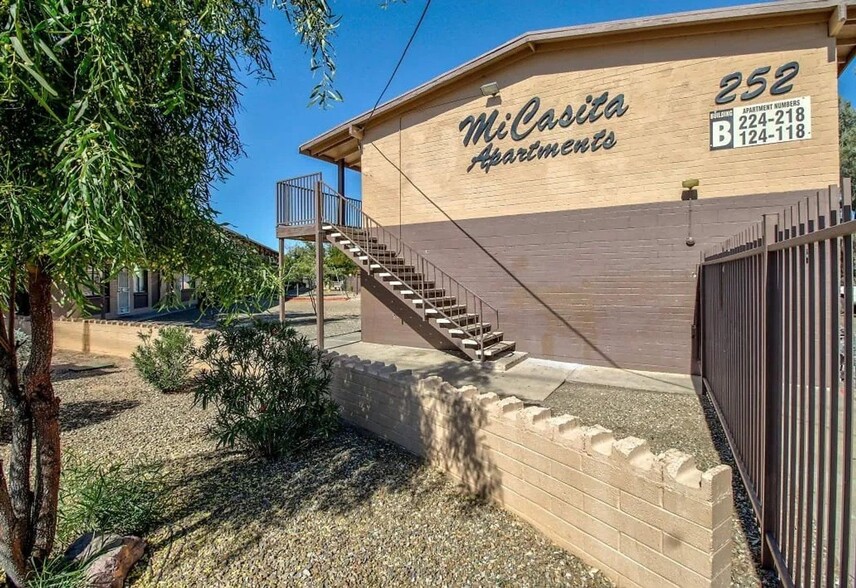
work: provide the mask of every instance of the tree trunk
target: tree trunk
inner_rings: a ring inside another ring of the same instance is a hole
[[[31,405],[36,446],[36,487],[31,519],[32,556],[38,565],[49,556],[54,544],[61,463],[60,457],[59,399],[54,394],[50,372],[53,348],[52,279],[41,264],[28,268],[31,305],[32,347],[29,362],[25,370],[24,393]]]
[[[51,295],[52,280],[43,263],[28,267],[28,289],[31,300],[31,349],[29,363],[19,371],[14,344],[13,320],[3,332],[9,349],[0,348],[0,369],[3,375],[2,392],[10,409],[12,422],[8,480],[0,463],[0,561],[7,575],[7,583],[12,586],[24,586],[32,565],[38,567],[46,560],[53,548],[55,533],[60,471],[60,442],[58,417],[59,399],[54,396],[50,375],[53,346],[53,329]],[[31,468],[35,440],[35,468]],[[14,306],[10,305],[9,312],[14,314]],[[35,480],[30,479],[34,470]]]

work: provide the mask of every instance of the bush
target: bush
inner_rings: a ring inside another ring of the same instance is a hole
[[[67,454],[63,468],[60,489],[57,536],[61,543],[68,543],[84,533],[94,532],[143,535],[154,527],[163,508],[166,495],[166,485],[159,469],[149,463],[133,462],[126,464],[100,464],[86,460],[74,454]]]
[[[330,362],[322,357],[321,352],[293,329],[278,324],[257,321],[249,325],[226,326],[219,332],[210,334],[197,353],[204,364],[195,393],[195,402],[205,408],[210,404],[216,408],[217,414],[211,430],[219,446],[240,447],[270,459],[291,455],[315,440],[328,437],[338,425],[338,409],[329,396]]]
[[[186,388],[190,382],[190,373],[194,352],[193,338],[188,330],[182,327],[173,326],[161,328],[158,337],[153,337],[151,332],[138,334],[142,342],[132,354],[132,358],[137,369],[143,379],[161,392],[168,393],[180,391]]]

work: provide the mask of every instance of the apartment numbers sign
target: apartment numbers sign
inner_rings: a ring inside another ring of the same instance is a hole
[[[747,147],[811,139],[811,99],[808,96],[733,108],[710,113],[710,149],[715,150]]]
[[[811,139],[811,99],[807,96],[794,98],[784,97],[768,102],[737,105],[731,108],[710,112],[709,118],[710,138],[710,150],[732,149]],[[767,92],[774,97],[787,95],[793,88],[793,81],[799,73],[799,62],[787,62],[773,72],[770,66],[759,67],[747,76],[745,86],[742,72],[735,72],[724,76],[720,83],[720,90],[714,100],[719,105],[731,103],[738,99],[742,102],[752,101]]]

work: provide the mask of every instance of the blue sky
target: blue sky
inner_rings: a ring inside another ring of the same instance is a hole
[[[274,246],[274,189],[276,180],[322,170],[329,183],[335,183],[334,166],[297,154],[297,145],[372,107],[387,80],[424,6],[424,0],[411,0],[382,9],[379,0],[330,0],[334,11],[343,17],[334,43],[337,53],[336,86],[345,99],[329,110],[306,106],[314,82],[308,68],[308,58],[283,15],[271,9],[265,10],[266,35],[270,41],[276,81],[259,83],[248,77],[237,122],[247,155],[233,166],[234,175],[215,189],[214,205],[221,213],[221,219],[258,241]],[[384,102],[524,32],[554,27],[748,3],[748,0],[658,0],[654,1],[612,0],[585,2],[571,0],[434,0],[399,72],[384,97]],[[840,93],[852,101],[856,98],[856,76],[851,68],[839,79]],[[359,187],[359,176],[350,172],[347,181],[353,196]]]

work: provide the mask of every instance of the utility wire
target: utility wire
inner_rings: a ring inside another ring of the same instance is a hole
[[[405,46],[399,59],[386,84],[377,99],[377,100],[368,117],[363,125],[365,126],[372,118],[382,99],[386,92],[389,88],[403,61],[417,33],[420,28],[432,1],[431,0],[427,0],[419,19],[406,45]]]
[[[389,88],[402,64],[407,53],[419,30],[423,22],[431,3],[431,0],[427,0],[420,16],[386,84],[377,99],[367,119],[362,125],[364,129],[368,123],[372,118],[385,94]],[[402,213],[401,188],[399,188],[399,250],[401,247]],[[399,128],[399,154],[401,147],[400,143],[401,137],[401,132]],[[361,139],[358,143],[361,153],[363,147]],[[398,170],[400,175],[402,173],[398,166],[393,166]]]

